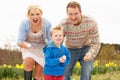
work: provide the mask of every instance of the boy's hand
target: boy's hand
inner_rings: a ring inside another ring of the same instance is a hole
[[[66,59],[66,56],[64,54],[63,56],[59,58],[59,61],[62,63],[64,63]]]

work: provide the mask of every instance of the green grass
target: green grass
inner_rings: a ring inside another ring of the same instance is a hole
[[[92,75],[92,80],[120,80],[120,72],[118,71],[114,71],[116,72],[111,72],[104,74],[100,74]],[[73,74],[72,79],[73,80],[79,80],[80,76],[79,76],[75,74]]]
[[[92,75],[92,80],[120,80],[120,72],[118,71],[113,72],[115,71],[111,72],[107,72],[106,74],[100,74]],[[73,73],[72,78],[71,80],[79,80],[80,76],[76,75],[78,74],[74,74]],[[4,78],[0,80],[25,80],[23,78],[21,79],[14,79],[8,78]]]

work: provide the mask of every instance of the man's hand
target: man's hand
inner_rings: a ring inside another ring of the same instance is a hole
[[[91,53],[90,52],[86,53],[86,55],[84,57],[85,62],[86,61],[90,61],[91,59]]]

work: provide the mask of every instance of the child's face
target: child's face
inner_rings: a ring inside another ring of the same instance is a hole
[[[58,46],[62,43],[63,39],[63,32],[60,30],[53,30],[53,32],[51,38],[53,40],[54,44]]]

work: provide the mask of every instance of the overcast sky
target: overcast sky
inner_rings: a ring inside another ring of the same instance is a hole
[[[59,23],[59,21],[65,17],[66,15],[66,6],[69,1],[72,1],[70,0],[1,0],[0,3],[0,38],[0,44],[4,44],[4,42],[15,43],[17,39],[18,29],[20,23],[25,17],[26,19],[26,11],[29,5],[32,4],[39,4],[43,10],[43,17],[44,17],[51,21],[51,22],[53,26]],[[76,0],[76,1],[80,2],[82,9],[82,14],[87,14],[92,16],[97,21],[100,35],[100,38],[101,42],[106,43],[108,43],[113,44],[111,43],[117,44],[115,43],[120,44],[120,19],[120,9],[119,0]]]

